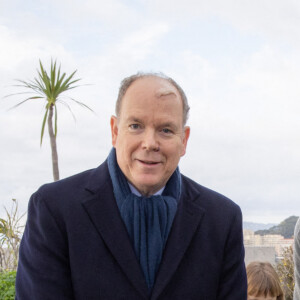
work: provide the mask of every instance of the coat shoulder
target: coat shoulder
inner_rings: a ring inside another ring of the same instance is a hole
[[[182,174],[183,192],[185,197],[206,210],[215,209],[216,213],[217,211],[225,213],[226,211],[235,212],[240,212],[240,207],[233,201],[227,197],[211,189],[201,185],[193,180],[183,175]]]
[[[71,176],[65,178],[55,182],[45,184],[40,187],[38,191],[43,192],[50,192],[54,190],[59,190],[61,193],[62,191],[76,188],[78,189],[85,188],[89,188],[96,189],[101,186],[101,182],[105,179],[107,179],[108,174],[108,170],[106,160],[101,165],[96,168],[90,169]]]
[[[87,198],[99,190],[103,185],[108,183],[110,178],[109,176],[106,161],[98,167],[93,169],[87,170],[82,172],[60,180],[55,182],[49,183],[43,185],[34,193],[33,198],[37,201],[42,201],[46,202],[49,206],[59,206],[62,208],[66,206],[69,207],[78,203]]]

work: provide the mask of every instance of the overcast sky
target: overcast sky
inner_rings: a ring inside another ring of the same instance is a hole
[[[72,104],[76,122],[66,107],[58,106],[58,149],[61,178],[98,166],[107,156],[111,147],[109,120],[114,111],[114,105],[120,82],[124,77],[140,71],[161,71],[175,79],[185,90],[191,107],[189,123],[192,130],[186,154],[180,162],[180,168],[183,173],[196,181],[229,197],[241,207],[245,221],[277,223],[292,215],[300,215],[300,51],[300,2],[295,0],[253,0],[249,1],[221,0],[130,0],[116,0],[104,1],[94,0],[10,1],[0,0],[0,181],[1,201],[0,216],[4,214],[3,204],[8,208],[13,197],[19,201],[20,211],[26,211],[30,195],[41,185],[52,180],[50,145],[47,130],[42,147],[38,144],[45,104],[40,100],[29,101],[15,110],[6,110],[25,98],[21,95],[3,99],[4,95],[23,91],[13,86],[16,79],[34,79],[40,58],[48,70],[52,58],[61,63],[63,70],[69,73],[77,69],[77,76],[85,85],[74,90],[68,94],[92,107],[95,114]]]

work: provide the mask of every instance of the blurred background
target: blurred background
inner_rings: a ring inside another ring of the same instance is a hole
[[[1,195],[0,217],[6,215],[3,206],[10,207],[12,197],[18,200],[20,213],[26,211],[29,197],[40,185],[53,180],[49,139],[47,130],[40,148],[40,133],[46,103],[39,99],[30,101],[13,110],[7,110],[24,99],[26,94],[5,98],[9,94],[25,91],[15,86],[15,79],[30,80],[36,77],[40,58],[46,70],[50,69],[51,57],[61,63],[62,70],[68,74],[77,69],[76,78],[81,78],[81,86],[69,92],[69,96],[85,103],[94,110],[94,114],[74,103],[71,107],[76,117],[76,123],[67,107],[58,105],[58,127],[57,146],[61,178],[98,166],[107,156],[111,147],[109,120],[114,111],[114,106],[120,82],[123,78],[139,71],[160,71],[174,78],[186,92],[191,108],[188,124],[192,129],[186,156],[182,158],[180,165],[181,172],[198,182],[229,197],[241,207],[245,222],[277,224],[290,216],[299,215],[300,137],[300,2],[289,0],[216,1],[136,0],[84,1],[70,0],[36,1],[0,0],[0,186]]]

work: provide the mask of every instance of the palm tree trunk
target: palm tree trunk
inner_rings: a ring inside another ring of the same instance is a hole
[[[52,163],[53,175],[54,181],[55,181],[59,180],[59,176],[58,159],[57,148],[56,141],[56,137],[53,130],[53,125],[52,121],[53,115],[53,106],[52,103],[49,109],[48,122],[48,128],[50,140],[52,157]]]

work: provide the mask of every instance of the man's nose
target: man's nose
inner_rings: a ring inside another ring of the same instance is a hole
[[[159,151],[159,143],[158,138],[155,131],[153,130],[146,130],[144,134],[142,144],[142,148],[149,151]]]

